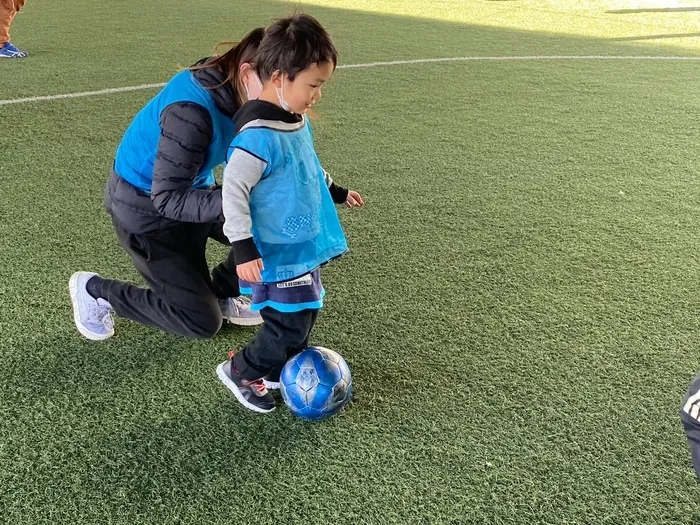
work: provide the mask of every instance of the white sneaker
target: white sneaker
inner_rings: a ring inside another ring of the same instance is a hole
[[[246,296],[241,296],[218,301],[219,303],[223,318],[233,324],[243,326],[254,326],[262,324],[263,320],[259,312],[251,311],[251,300]]]
[[[86,284],[88,280],[97,274],[89,272],[74,272],[69,281],[69,288],[74,314],[74,320],[77,328],[81,335],[88,339],[98,341],[107,339],[114,335],[114,322],[111,314],[112,310],[111,305],[104,299],[94,299],[87,291]]]

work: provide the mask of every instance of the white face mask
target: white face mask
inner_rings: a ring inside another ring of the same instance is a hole
[[[291,112],[289,105],[284,98],[284,78],[281,77],[282,82],[282,86],[281,89],[275,86],[276,93],[281,107],[285,110],[289,112]]]
[[[251,75],[255,80],[259,88],[258,95],[254,97],[251,97],[250,91],[247,84],[244,83],[244,88],[246,92],[247,100],[249,101],[253,99],[257,99],[258,98],[260,93],[263,89],[263,86],[257,74],[253,71],[248,75]]]

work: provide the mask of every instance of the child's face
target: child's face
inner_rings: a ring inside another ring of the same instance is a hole
[[[315,64],[297,74],[294,81],[290,81],[286,75],[278,79],[279,85],[282,90],[283,98],[289,106],[288,111],[299,114],[305,114],[321,97],[321,89],[325,82],[329,79],[333,72],[334,68],[332,62],[325,62]]]

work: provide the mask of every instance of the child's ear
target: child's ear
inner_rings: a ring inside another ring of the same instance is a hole
[[[277,70],[271,74],[270,81],[278,88],[282,88],[282,83],[283,77],[279,70]]]

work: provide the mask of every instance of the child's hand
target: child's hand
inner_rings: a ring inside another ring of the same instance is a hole
[[[358,192],[354,191],[350,191],[349,190],[345,205],[350,208],[361,207],[365,204],[362,198]]]
[[[236,266],[237,273],[240,278],[246,281],[253,283],[262,282],[261,272],[264,268],[262,259],[257,259]]]

